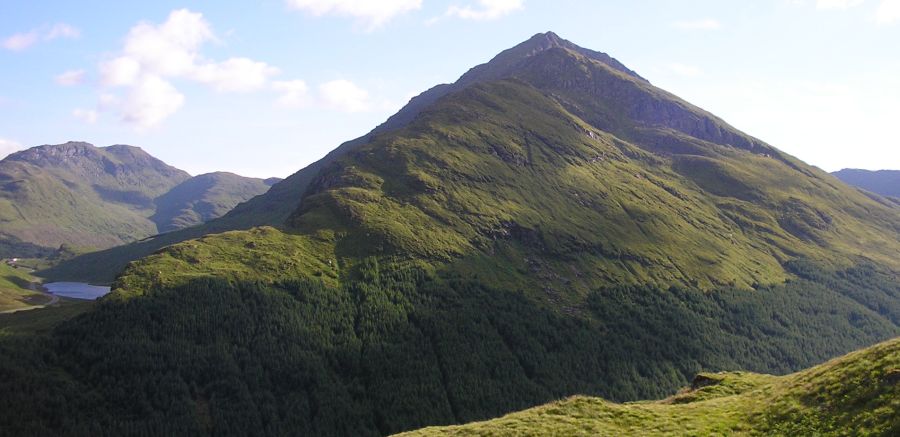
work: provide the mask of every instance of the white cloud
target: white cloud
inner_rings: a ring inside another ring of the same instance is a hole
[[[4,39],[2,46],[8,50],[17,51],[23,51],[36,43],[40,38],[38,31],[31,31],[26,33],[20,33],[12,35]]]
[[[350,81],[341,79],[331,81],[324,83],[319,86],[319,94],[323,104],[328,108],[348,112],[360,112],[370,109],[370,105],[368,92],[358,86]]]
[[[702,70],[696,66],[688,65],[680,63],[671,63],[667,65],[667,66],[670,71],[678,75],[688,77],[694,77],[698,76],[702,74]]]
[[[248,92],[263,88],[271,76],[278,74],[280,70],[265,63],[245,58],[231,58],[223,62],[205,64],[196,67],[190,76],[197,81],[210,85],[219,92]]]
[[[10,154],[17,151],[21,150],[25,147],[18,142],[2,138],[0,138],[0,159],[4,158]]]
[[[304,11],[315,16],[321,16],[329,14],[352,17],[361,21],[371,30],[383,25],[395,17],[421,8],[422,0],[289,0],[285,2],[290,8]]]
[[[117,106],[124,121],[135,124],[140,128],[148,128],[158,124],[178,110],[183,104],[185,99],[183,95],[175,89],[171,83],[156,75],[143,75],[131,89],[125,100]]]
[[[100,83],[107,88],[126,87],[126,91],[122,97],[105,90],[98,108],[118,112],[122,120],[134,124],[140,128],[148,128],[160,123],[179,110],[185,101],[185,96],[176,89],[172,81],[180,79],[203,84],[219,92],[248,92],[266,88],[271,77],[279,73],[278,69],[263,62],[241,57],[230,58],[220,62],[205,58],[201,52],[205,43],[217,41],[211,26],[201,14],[185,9],[171,11],[165,22],[158,24],[143,22],[131,27],[119,54],[99,64]]]
[[[84,82],[86,72],[81,69],[76,70],[70,70],[60,74],[55,77],[55,82],[60,85],[65,86],[71,86],[80,84]]]
[[[290,81],[279,81],[273,82],[272,86],[273,90],[280,92],[281,96],[277,100],[278,106],[285,108],[301,108],[310,105],[309,88],[305,81],[301,80],[292,80]]]
[[[721,23],[717,20],[709,18],[705,19],[680,21],[675,22],[671,25],[676,29],[687,30],[717,30],[721,28]]]
[[[76,38],[80,36],[80,31],[76,28],[64,23],[60,23],[49,27],[45,26],[33,29],[27,32],[18,33],[7,37],[2,41],[2,45],[5,49],[13,51],[24,51],[39,42],[44,41],[49,41],[60,38]]]
[[[883,25],[892,24],[900,20],[900,0],[882,0],[877,9],[875,19],[877,23]]]
[[[122,56],[108,61],[102,62],[99,67],[102,84],[108,86],[127,86],[135,83],[141,71],[141,64],[136,59],[126,56]]]
[[[456,5],[450,6],[445,15],[464,19],[477,20],[493,20],[514,12],[523,8],[524,0],[478,0],[478,7],[466,6],[461,7]]]
[[[133,27],[126,38],[123,50],[123,55],[137,62],[142,68],[164,76],[178,76],[190,73],[194,68],[199,56],[199,48],[206,42],[213,40],[214,36],[210,26],[200,13],[195,13],[185,9],[171,11],[165,23],[157,26],[149,23],[141,23]]]
[[[816,0],[816,9],[825,10],[842,10],[851,8],[860,5],[865,0]]]
[[[72,111],[72,116],[79,120],[89,124],[92,124],[96,122],[98,118],[98,112],[94,110],[90,110],[79,108],[77,108]]]

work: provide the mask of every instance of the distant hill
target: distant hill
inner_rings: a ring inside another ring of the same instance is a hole
[[[468,436],[540,436],[557,435],[574,436],[623,435],[659,436],[708,435],[868,435],[891,436],[900,435],[900,413],[897,408],[900,397],[900,339],[895,339],[848,355],[800,372],[780,377],[742,372],[707,373],[698,375],[691,386],[676,395],[660,401],[619,404],[597,398],[577,396],[495,419],[461,426],[435,427],[402,434],[407,437]]]
[[[155,199],[156,213],[149,218],[155,222],[159,232],[167,232],[200,224],[223,215],[239,204],[265,192],[280,179],[264,179],[249,178],[226,172],[216,172],[196,176],[176,186],[166,193]]]
[[[195,182],[188,173],[168,165],[137,147],[120,145],[99,148],[85,142],[69,142],[64,144],[39,146],[11,154],[0,162],[0,256],[39,256],[63,244],[101,249],[119,245],[182,226],[192,225],[222,214],[231,207],[267,190],[268,186],[262,180],[242,178],[238,176],[199,176]],[[167,196],[171,189],[182,187],[177,193]],[[164,214],[158,215],[160,206],[164,207]]]
[[[850,185],[855,186],[880,195],[900,198],[900,170],[883,170],[875,171],[855,169],[844,169],[833,173],[833,175]]]

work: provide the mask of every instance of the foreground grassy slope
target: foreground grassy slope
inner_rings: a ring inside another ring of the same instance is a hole
[[[578,396],[484,422],[441,428],[430,428],[403,434],[407,436],[489,436],[567,435],[571,436],[672,435],[897,435],[900,431],[900,339],[894,339],[797,373],[779,377],[741,372],[729,372],[697,375],[694,387],[661,401],[619,404],[596,398]]]

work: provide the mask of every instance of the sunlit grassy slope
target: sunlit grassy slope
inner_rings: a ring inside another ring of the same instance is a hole
[[[324,160],[299,172],[215,223],[98,254],[86,256],[46,273],[50,277],[110,281],[128,262],[169,245],[205,234],[262,225],[274,226],[293,234],[314,235],[320,231],[334,233],[336,256],[349,261],[360,255],[402,254],[438,263],[451,261],[462,271],[496,277],[498,272],[524,270],[542,278],[537,288],[566,289],[578,293],[599,284],[622,283],[686,284],[708,289],[731,284],[748,288],[757,283],[777,283],[788,277],[781,264],[796,257],[812,258],[839,268],[854,264],[862,257],[899,268],[900,205],[850,188],[831,176],[733,128],[720,119],[656,87],[607,56],[578,47],[552,34],[541,34],[469,71],[455,84],[436,87],[416,98],[382,128],[338,148]]]
[[[758,284],[783,282],[788,276],[782,264],[800,256],[838,269],[852,265],[864,258],[897,269],[900,244],[896,228],[900,211],[893,205],[867,196],[836,181],[830,176],[768,149],[762,154],[739,148],[702,144],[707,156],[657,154],[591,126],[545,94],[522,81],[503,81],[473,86],[441,100],[404,129],[380,136],[324,169],[312,183],[300,207],[282,230],[271,229],[242,236],[210,236],[171,247],[130,266],[119,284],[152,281],[158,271],[168,286],[228,269],[237,280],[269,280],[298,274],[297,267],[287,263],[273,264],[268,257],[280,258],[285,252],[226,247],[229,241],[267,243],[269,238],[286,241],[286,251],[303,251],[306,245],[326,244],[325,253],[333,254],[335,266],[349,265],[364,256],[397,256],[422,260],[479,278],[495,287],[531,289],[543,299],[556,299],[575,306],[587,290],[614,284],[686,285],[706,289],[729,286],[749,289]],[[234,251],[255,255],[238,258],[218,255]]]
[[[491,420],[459,426],[427,428],[401,435],[408,436],[496,436],[563,435],[570,436],[673,435],[898,435],[900,431],[900,339],[895,339],[794,374],[779,377],[742,372],[728,372],[699,375],[695,381],[696,389],[687,389],[672,397],[659,401],[618,404],[598,398],[577,396]]]

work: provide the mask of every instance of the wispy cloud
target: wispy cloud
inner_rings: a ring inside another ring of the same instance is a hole
[[[63,23],[59,23],[52,26],[42,26],[26,32],[18,33],[9,36],[3,39],[2,45],[5,49],[13,51],[23,51],[42,41],[51,41],[60,38],[66,38],[68,39],[80,37],[80,31],[76,28],[70,25]]]
[[[85,78],[86,74],[85,70],[81,69],[75,70],[70,70],[60,74],[55,77],[54,79],[56,83],[62,86],[70,86],[77,85],[83,83]]]
[[[324,105],[329,108],[346,112],[360,112],[365,111],[371,108],[368,92],[361,88],[351,81],[340,79],[327,82],[320,85],[319,90],[319,95]]]
[[[704,19],[677,21],[672,23],[672,27],[682,30],[719,30],[722,26],[718,20],[710,18],[706,18]]]
[[[311,99],[309,95],[309,88],[305,81],[301,80],[291,80],[289,81],[275,81],[272,85],[272,89],[281,94],[276,102],[279,107],[292,109],[308,107],[311,103]]]
[[[477,6],[468,5],[464,6],[451,5],[445,13],[446,17],[455,17],[470,20],[494,20],[524,8],[524,0],[477,0]]]
[[[395,17],[421,8],[422,0],[286,0],[287,6],[292,9],[300,10],[315,16],[333,15],[353,17],[366,26],[367,30],[373,30],[382,26]]]
[[[842,10],[851,8],[862,4],[864,0],[816,0],[816,8],[822,10]]]
[[[92,110],[77,108],[72,112],[73,117],[81,121],[90,124],[94,124],[97,120],[99,115],[96,110]]]

